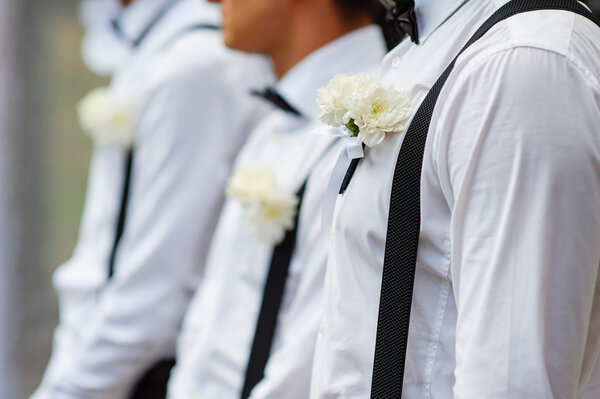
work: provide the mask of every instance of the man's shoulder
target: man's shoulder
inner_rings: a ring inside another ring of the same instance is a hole
[[[600,79],[600,27],[586,17],[571,12],[559,10],[538,10],[538,11],[522,13],[511,17],[499,23],[466,51],[464,59],[469,59],[471,64],[479,63],[502,52],[527,50],[552,53],[584,68],[586,74],[592,74]],[[541,73],[545,65],[538,65]]]
[[[600,28],[586,17],[572,12],[560,10],[537,10],[516,15],[498,25],[504,30],[510,45],[516,47],[526,46],[555,52],[559,54],[567,55],[572,48],[579,45],[581,41],[590,40],[600,44]]]
[[[148,88],[162,87],[166,84],[193,82],[205,82],[211,86],[240,84],[245,80],[265,81],[270,74],[268,63],[263,57],[243,53],[229,49],[223,45],[220,33],[200,29],[182,33],[179,37],[175,37],[171,43],[167,43],[157,54],[150,66]]]

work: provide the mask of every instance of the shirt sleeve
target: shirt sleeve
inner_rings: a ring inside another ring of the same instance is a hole
[[[589,73],[563,55],[538,49],[522,47],[502,51],[466,65],[446,88],[438,104],[443,104],[436,130],[436,155],[439,178],[452,212],[451,229],[452,280],[458,312],[454,398],[522,399],[531,398],[578,398],[578,386],[588,378],[598,352],[600,289],[598,277],[600,254],[600,89]]]
[[[131,191],[126,224],[115,262],[115,275],[103,291],[89,323],[82,330],[81,343],[49,390],[52,399],[83,398],[125,398],[140,376],[157,361],[174,355],[175,343],[185,309],[202,273],[203,263],[223,200],[223,188],[232,161],[246,134],[244,123],[252,122],[254,100],[245,98],[247,91],[228,81],[227,66],[220,68],[213,59],[211,69],[185,68],[156,76],[157,84],[145,95],[137,129]],[[227,112],[235,109],[235,119]]]

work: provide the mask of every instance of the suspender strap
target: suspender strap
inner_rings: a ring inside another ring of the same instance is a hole
[[[274,248],[270,266],[264,289],[263,297],[248,364],[241,396],[242,399],[248,398],[251,391],[264,375],[264,370],[269,357],[276,327],[279,312],[284,292],[292,256],[295,248],[299,217],[306,184],[306,180],[297,193],[299,200],[298,211],[295,217],[294,227],[286,232],[284,240]]]
[[[417,111],[400,149],[393,179],[379,310],[371,394],[371,399],[401,399],[413,288],[420,230],[420,186],[424,149],[433,111],[440,93],[460,54],[497,23],[516,14],[543,9],[566,10],[585,16],[600,26],[600,23],[584,6],[573,0],[513,0],[503,6],[485,22],[463,48],[434,85]]]

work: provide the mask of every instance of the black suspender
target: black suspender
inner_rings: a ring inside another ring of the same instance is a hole
[[[384,262],[371,393],[371,399],[401,399],[402,389],[416,263],[420,230],[420,183],[424,149],[431,119],[438,97],[460,54],[472,44],[483,36],[491,27],[507,18],[520,13],[545,9],[567,10],[586,17],[600,26],[600,22],[584,6],[573,0],[514,0],[499,8],[477,31],[447,68],[432,88],[417,111],[400,149],[393,180]]]

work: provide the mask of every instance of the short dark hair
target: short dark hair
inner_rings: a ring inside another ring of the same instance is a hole
[[[361,15],[367,14],[374,17],[381,12],[382,7],[378,0],[334,0],[341,12],[344,16],[349,18],[354,17]]]
[[[361,15],[370,15],[374,22],[380,26],[383,32],[388,48],[389,49],[393,48],[402,38],[386,21],[385,16],[388,10],[381,4],[380,0],[334,0],[343,16],[347,18],[352,18]]]

